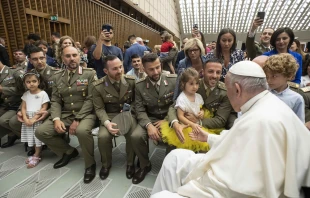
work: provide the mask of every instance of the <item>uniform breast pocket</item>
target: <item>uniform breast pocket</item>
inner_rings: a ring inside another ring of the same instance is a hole
[[[3,82],[3,86],[14,86],[15,82],[15,79],[7,79],[9,80],[4,80]]]
[[[77,91],[82,92],[83,91],[87,91],[87,86],[77,86]]]
[[[215,112],[216,112],[219,107],[220,103],[218,102],[214,102],[208,105],[207,106],[210,111]]]

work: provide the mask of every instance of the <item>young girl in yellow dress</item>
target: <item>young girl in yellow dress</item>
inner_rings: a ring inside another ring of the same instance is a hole
[[[202,109],[204,102],[200,94],[196,93],[199,87],[199,73],[195,69],[191,68],[186,68],[180,77],[180,87],[182,91],[178,98],[177,98],[175,107],[177,110],[177,116],[180,122],[184,124],[190,126],[183,130],[184,137],[185,139],[184,143],[181,143],[176,134],[173,128],[170,128],[168,122],[163,122],[161,126],[162,140],[170,145],[176,146],[178,148],[182,148],[191,150],[196,151],[208,151],[209,147],[208,143],[193,140],[189,137],[189,133],[194,132],[198,133],[200,128],[209,133],[218,133],[224,129],[212,129],[214,130],[207,129],[201,126],[201,120],[204,118],[209,118],[214,116],[206,109]],[[190,113],[195,115],[199,119],[199,123],[194,123],[185,117],[185,113]]]

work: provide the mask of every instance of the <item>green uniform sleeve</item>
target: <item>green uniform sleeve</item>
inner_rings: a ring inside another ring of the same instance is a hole
[[[58,84],[54,83],[53,84],[52,90],[51,105],[50,111],[51,115],[52,120],[53,119],[57,117],[61,118],[62,109],[63,103],[62,98],[60,96],[57,85]],[[55,75],[53,79],[54,81],[55,82],[56,82],[57,75]]]
[[[246,41],[246,46],[247,54],[250,59],[251,60],[252,60],[257,56],[257,52],[255,44],[255,37],[256,36],[252,37],[247,36]]]
[[[97,87],[93,87],[92,95],[93,97],[93,104],[95,111],[95,112],[101,123],[102,124],[107,120],[111,120],[106,112],[105,107],[104,101],[99,92],[96,88]]]
[[[177,115],[177,110],[173,107],[175,107],[175,103],[177,102],[175,102],[169,107],[168,112],[168,122],[170,123],[174,120],[178,120]]]
[[[224,128],[228,119],[229,116],[232,110],[232,108],[228,98],[227,95],[225,95],[219,106],[219,107],[215,113],[214,117],[212,118],[207,118],[202,120],[202,125],[207,128],[212,129],[220,128]]]
[[[141,93],[137,87],[136,85],[135,92],[135,109],[137,117],[139,124],[142,128],[145,128],[146,124],[147,124],[151,121],[148,116],[146,112],[146,110],[143,104],[143,99],[141,95]]]

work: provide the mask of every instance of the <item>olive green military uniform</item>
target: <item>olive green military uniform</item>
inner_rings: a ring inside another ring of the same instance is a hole
[[[46,90],[45,89],[50,99],[52,95],[52,93],[53,77],[54,73],[59,71],[60,70],[53,67],[46,65],[46,66],[42,71],[38,72],[38,73],[43,76],[43,78],[47,80],[48,86]],[[15,131],[21,131],[21,122],[18,121],[16,113],[9,121],[9,126]],[[30,70],[33,72],[37,72],[35,69]]]
[[[140,167],[142,168],[146,167],[149,163],[148,152],[148,148],[146,143],[148,140],[146,125],[151,122],[152,123],[159,121],[164,119],[167,115],[169,108],[173,102],[174,88],[175,90],[177,75],[175,74],[163,74],[161,75],[159,91],[158,94],[155,87],[151,82],[149,76],[136,82],[136,111],[138,122],[139,124],[135,130],[132,135],[132,142],[134,146],[134,150],[140,161]]]
[[[21,69],[25,71],[27,70],[28,62],[26,59],[25,61],[24,61],[20,63],[18,63],[12,66],[12,68],[17,69]]]
[[[255,37],[256,36],[252,37],[247,36],[246,43],[247,56],[252,60],[256,57],[261,55],[266,52],[270,51],[270,49],[265,47],[265,46],[262,45],[262,43],[255,42]]]
[[[305,105],[305,122],[306,122],[310,121],[310,86],[304,87],[305,88],[300,88],[300,85],[293,82],[288,82],[288,84],[291,90],[292,90],[298,93],[303,97]]]
[[[23,93],[17,93],[16,86],[17,83],[22,83],[22,79],[24,72],[21,68],[13,69],[8,68],[10,67],[5,66],[4,67],[1,74],[0,75],[0,85],[2,86],[2,90],[1,97],[2,101],[0,105],[0,138],[9,133],[12,132],[17,135],[20,136],[20,130],[15,130],[9,126],[9,121],[15,114],[16,116],[16,111],[21,103],[21,97]],[[18,124],[21,126],[20,122]]]
[[[55,73],[53,77],[53,89],[50,112],[51,112],[51,117],[38,127],[35,133],[36,137],[43,142],[54,152],[59,156],[63,156],[63,154],[70,154],[75,150],[62,138],[62,134],[57,133],[54,129],[53,119],[58,118],[64,123],[66,127],[69,127],[75,119],[79,119],[79,124],[76,130],[76,135],[78,138],[82,151],[85,162],[86,169],[95,163],[94,156],[94,145],[93,138],[91,134],[91,131],[95,125],[96,117],[93,113],[92,95],[93,83],[97,78],[95,70],[79,67],[78,66],[69,82],[69,70],[61,70]]]
[[[211,129],[221,128],[225,128],[225,126],[230,125],[232,125],[236,117],[236,116],[229,117],[233,114],[234,116],[232,107],[229,100],[227,96],[227,91],[224,83],[219,81],[213,90],[211,91],[209,96],[207,97],[203,79],[199,79],[199,88],[197,92],[197,93],[201,95],[204,101],[204,105],[203,106],[214,114],[214,118],[207,118],[202,120],[202,126]],[[172,105],[170,108],[172,112],[173,111],[174,111],[174,115],[176,115],[176,111]],[[170,118],[170,113],[169,115],[169,122],[173,121],[174,117]],[[232,123],[228,124],[228,121]]]
[[[109,120],[110,121],[117,115],[120,113],[123,108],[124,103],[131,105],[131,109],[134,110],[134,103],[133,105],[135,93],[135,77],[128,75],[123,75],[119,83],[119,91],[115,86],[116,81],[112,83],[109,77],[106,76],[94,82],[93,99],[94,108],[97,116],[99,119],[101,124],[100,125],[98,135],[98,143],[103,167],[107,168],[111,166],[112,156],[112,140],[113,136],[107,129],[104,125],[105,121]],[[133,166],[134,162],[134,151],[132,146],[130,137],[133,131],[137,124],[135,119],[133,119],[133,122],[128,133],[125,135],[126,141],[127,165]]]

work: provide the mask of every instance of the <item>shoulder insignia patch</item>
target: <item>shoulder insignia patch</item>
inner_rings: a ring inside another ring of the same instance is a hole
[[[54,67],[50,67],[51,70],[54,71],[60,71],[62,70]]]
[[[90,68],[82,67],[83,70],[93,70],[93,68]]]
[[[142,78],[137,81],[136,80],[136,84],[142,82],[146,80],[146,78]]]
[[[166,76],[168,77],[175,78],[177,77],[177,74],[167,74]]]
[[[224,83],[219,81],[218,84],[218,88],[222,89],[226,91],[227,91],[227,89]]]
[[[104,78],[101,78],[101,79],[94,81],[93,84],[95,86],[100,84],[104,82],[105,81]]]
[[[305,92],[309,92],[310,90],[310,86],[305,87],[301,88],[302,91]]]
[[[124,77],[128,79],[132,79],[135,80],[135,77],[132,75],[124,75]]]
[[[287,82],[287,83],[290,87],[299,88],[299,84],[292,82]]]

